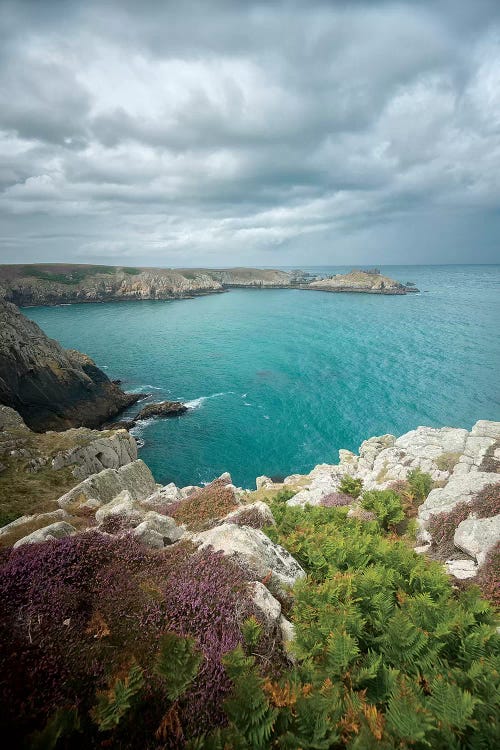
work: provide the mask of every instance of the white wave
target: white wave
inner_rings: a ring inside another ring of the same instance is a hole
[[[247,397],[247,393],[245,393],[241,395],[242,398],[246,398]]]
[[[153,417],[144,419],[138,420],[134,426],[129,430],[130,434],[137,438],[142,436],[146,428],[155,422],[155,418]]]
[[[144,384],[146,385],[141,385],[129,390],[128,388],[127,391],[129,393],[144,393],[151,390],[169,392],[164,389],[160,387],[155,386],[148,384]]]
[[[198,398],[188,401],[183,402],[188,409],[197,409],[201,407],[207,400],[227,395],[233,394],[235,392],[221,392],[219,393],[212,394],[208,396],[202,396]]]
[[[271,418],[267,415],[264,415],[264,418],[268,420]]]
[[[252,404],[248,402],[244,402],[244,406],[252,406]]]

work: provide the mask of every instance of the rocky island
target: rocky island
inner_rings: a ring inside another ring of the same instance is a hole
[[[43,305],[130,300],[155,300],[185,298],[208,294],[219,293],[232,288],[275,289],[313,289],[327,291],[387,294],[404,294],[417,291],[416,287],[398,282],[371,271],[355,271],[330,278],[320,279],[299,271],[287,272],[279,270],[239,268],[225,269],[170,269],[54,264],[33,265],[0,265],[0,298],[20,306]]]

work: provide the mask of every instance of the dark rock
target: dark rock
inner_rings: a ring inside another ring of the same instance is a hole
[[[151,418],[157,416],[162,417],[177,416],[187,411],[188,409],[182,402],[168,401],[150,404],[146,406],[136,415],[135,420]]]
[[[38,432],[50,429],[58,431],[80,426],[97,427],[137,401],[141,394],[126,394],[105,375],[88,356],[74,350],[65,350],[55,341],[47,337],[36,323],[29,320],[13,305],[0,300],[0,403],[15,409],[31,429]]]

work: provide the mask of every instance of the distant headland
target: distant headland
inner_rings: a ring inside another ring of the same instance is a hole
[[[382,275],[378,269],[362,271],[358,270],[330,277],[311,274],[303,271],[288,272],[280,270],[244,268],[213,269],[199,268],[185,269],[63,264],[26,264],[22,265],[0,265],[0,299],[22,306],[134,300],[157,300],[176,299],[223,292],[231,288],[284,289],[305,289],[333,292],[349,292],[392,295],[402,295],[419,290],[408,281],[404,284]]]

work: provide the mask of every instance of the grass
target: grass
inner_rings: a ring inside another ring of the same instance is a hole
[[[462,453],[456,452],[445,452],[436,458],[435,462],[439,470],[444,471],[452,472],[460,457]]]
[[[68,285],[75,285],[81,282],[86,278],[98,274],[114,275],[116,271],[115,267],[103,266],[91,266],[87,268],[80,268],[74,269],[66,273],[61,273],[46,271],[36,266],[27,266],[24,270],[25,275],[34,277],[40,280]],[[137,269],[129,269],[135,273]]]

